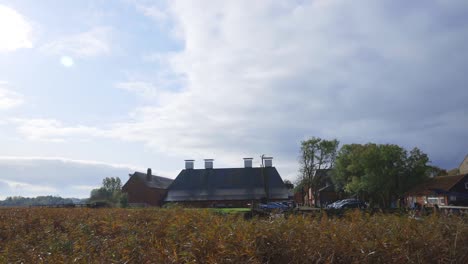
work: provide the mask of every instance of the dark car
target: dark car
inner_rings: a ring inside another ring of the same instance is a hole
[[[363,209],[367,208],[366,202],[365,204],[364,202],[357,200],[349,200],[338,204],[333,208],[338,209],[351,209],[356,208]]]
[[[331,204],[327,205],[327,208],[330,209],[338,209],[338,207],[342,204],[349,202],[355,201],[359,201],[357,199],[351,198],[349,199],[339,200],[334,202]]]
[[[290,207],[288,205],[281,202],[268,202],[270,203],[263,204],[259,204],[259,208],[261,209],[272,210],[279,210],[281,211],[290,209]]]

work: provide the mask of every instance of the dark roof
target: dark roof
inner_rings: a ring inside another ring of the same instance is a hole
[[[147,174],[145,173],[140,172],[136,172],[130,175],[130,177],[131,177],[124,186],[124,188],[126,184],[132,180],[132,178],[141,182],[146,186],[150,188],[167,189],[171,184],[174,180],[172,179],[167,178],[155,175],[151,175],[151,179],[149,182],[147,179]]]
[[[408,194],[417,195],[428,195],[434,193],[434,190],[451,191],[449,190],[453,187],[464,178],[467,177],[468,179],[468,174],[462,174],[464,175],[446,176],[439,176],[432,178],[425,182],[414,187],[414,188],[407,192]]]
[[[170,202],[179,201],[196,201],[219,200],[241,200],[260,199],[266,197],[265,190],[265,179],[268,184],[269,196],[270,199],[288,199],[288,191],[275,167],[271,167],[263,168],[263,175],[262,168],[235,168],[213,169],[186,169],[182,170],[169,188],[168,194],[166,200]]]

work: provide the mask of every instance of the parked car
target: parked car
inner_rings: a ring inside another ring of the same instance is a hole
[[[341,203],[336,206],[335,205],[335,209],[349,209],[356,208],[363,209],[367,208],[366,202],[365,204],[364,202],[357,200],[349,200],[351,201],[346,201]]]
[[[290,209],[290,207],[288,205],[281,202],[270,202],[268,203],[264,204],[260,204],[257,206],[261,209],[270,210],[279,210],[281,211]]]
[[[357,201],[357,199],[351,198],[349,199],[339,200],[334,202],[331,204],[327,205],[327,208],[330,209],[339,209],[336,207],[338,207],[342,204],[348,202]]]
[[[366,203],[363,202],[353,198],[349,199],[347,199],[336,201],[333,203],[328,205],[327,208],[328,209],[344,209],[355,208],[359,208],[363,209],[368,207],[367,206]]]

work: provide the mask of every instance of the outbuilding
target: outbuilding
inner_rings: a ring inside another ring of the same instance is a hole
[[[140,206],[162,206],[162,205],[167,194],[168,188],[173,181],[172,179],[167,178],[155,175],[153,175],[151,169],[149,168],[146,174],[141,172],[136,172],[129,175],[131,177],[129,179],[122,188],[122,191],[127,194],[128,200],[129,205]]]

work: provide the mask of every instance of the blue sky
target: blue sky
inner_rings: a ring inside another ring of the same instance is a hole
[[[214,158],[216,167],[242,167],[242,157],[255,157],[257,165],[261,154],[275,156],[274,162],[283,178],[294,180],[297,175],[297,159],[300,141],[309,137],[337,138],[343,143],[394,143],[409,148],[417,146],[430,155],[433,164],[449,169],[457,166],[468,152],[468,94],[466,69],[468,65],[468,5],[466,1],[429,1],[409,4],[404,1],[138,1],[0,1],[0,198],[12,195],[32,196],[50,194],[65,196],[84,197],[106,177],[117,176],[126,181],[129,172],[150,167],[160,175],[174,178],[183,166],[183,159],[197,159],[196,167],[203,167],[202,158]]]

